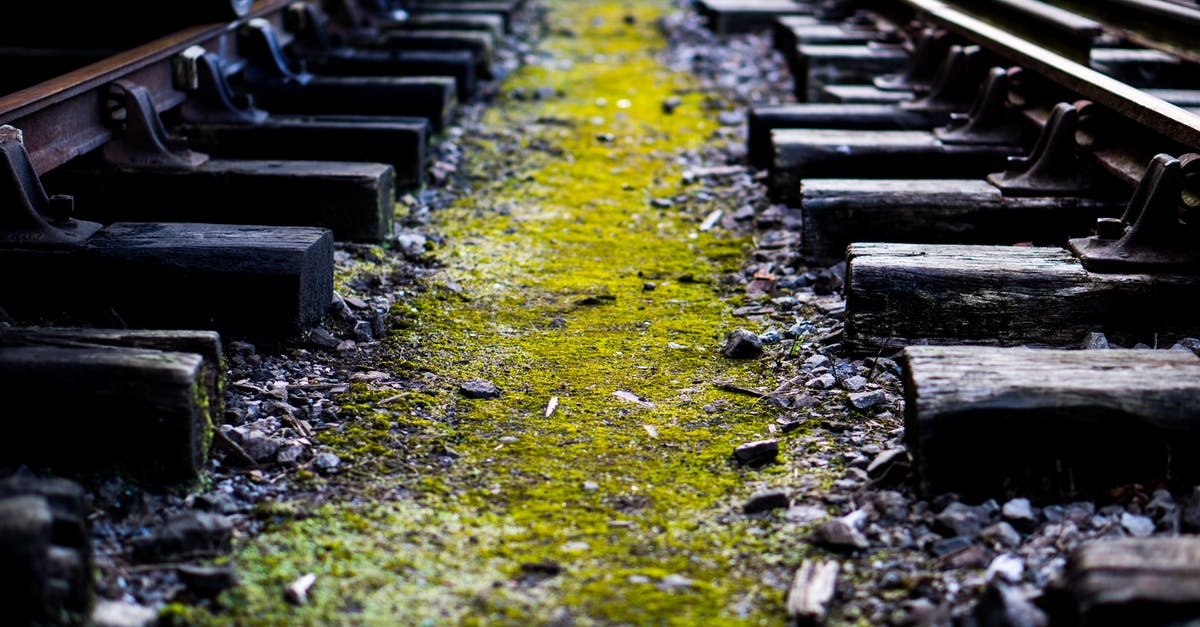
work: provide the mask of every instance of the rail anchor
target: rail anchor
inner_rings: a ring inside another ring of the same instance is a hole
[[[176,169],[193,170],[209,160],[207,155],[188,150],[185,139],[168,134],[154,105],[149,90],[143,86],[126,80],[118,80],[113,83],[106,101],[110,120],[117,128],[116,136],[103,147],[103,156],[108,163],[115,166],[145,169]]]
[[[987,180],[1002,191],[1007,196],[1064,196],[1091,197],[1104,191],[1097,183],[1097,172],[1089,162],[1081,157],[1076,135],[1079,124],[1080,110],[1094,105],[1085,101],[1074,104],[1063,102],[1057,104],[1052,111],[1030,155],[1022,157],[1009,157],[1009,169],[1002,172],[989,174]]]
[[[1180,212],[1186,208],[1185,177],[1194,177],[1200,170],[1200,154],[1190,153],[1178,159],[1166,154],[1158,154],[1151,161],[1119,222],[1102,219],[1097,226],[1097,234],[1087,238],[1070,239],[1069,245],[1087,270],[1097,272],[1120,272],[1124,273],[1193,271],[1200,266],[1200,244],[1191,227],[1180,222]]]
[[[23,144],[21,131],[11,126],[0,126],[0,183],[4,188],[0,195],[4,204],[0,208],[0,247],[66,247],[79,245],[94,235],[102,226],[97,223],[80,221],[71,217],[74,209],[74,197],[65,195],[48,196]]]

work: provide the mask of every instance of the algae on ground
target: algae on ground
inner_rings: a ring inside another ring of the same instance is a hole
[[[781,466],[752,471],[734,465],[730,455],[735,445],[766,436],[777,410],[753,398],[722,391],[713,382],[771,386],[765,363],[724,360],[717,351],[723,336],[739,324],[718,285],[720,275],[738,270],[749,239],[698,231],[699,212],[651,202],[686,192],[675,156],[713,141],[714,117],[692,78],[666,70],[654,56],[663,43],[656,25],[667,1],[621,4],[582,0],[554,0],[545,47],[554,59],[521,70],[503,86],[509,94],[486,113],[482,130],[465,138],[475,190],[436,218],[447,243],[436,252],[446,267],[440,285],[396,307],[381,367],[423,383],[402,397],[357,383],[348,398],[345,428],[319,435],[354,466],[343,480],[344,499],[315,508],[268,508],[265,533],[241,541],[235,560],[244,582],[209,613],[174,607],[187,621],[253,623],[454,624],[768,624],[782,621],[782,586],[804,550],[795,526],[741,515],[740,506],[751,492],[789,481]],[[288,607],[279,593],[286,584],[308,571],[319,575],[308,605]],[[469,400],[457,393],[460,381],[489,379],[504,391],[498,400]],[[683,105],[668,113],[662,102],[680,96]]]

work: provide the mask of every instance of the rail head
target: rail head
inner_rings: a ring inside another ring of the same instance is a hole
[[[1060,85],[1084,98],[1103,106],[1143,127],[1150,129],[1192,150],[1200,150],[1200,116],[1162,100],[1011,34],[937,0],[902,0],[931,23],[941,26],[968,40],[987,48],[1013,62]]]
[[[234,22],[195,26],[121,53],[31,87],[0,97],[0,123],[13,126],[23,131],[28,152],[37,172],[42,174],[102,145],[111,138],[112,132],[103,114],[105,91],[112,82],[121,79],[133,80],[149,88],[159,111],[179,105],[186,95],[174,85],[172,61],[180,52],[198,45],[228,58],[236,57],[235,30],[240,23],[256,17],[277,16],[292,0],[258,0],[242,19]]]

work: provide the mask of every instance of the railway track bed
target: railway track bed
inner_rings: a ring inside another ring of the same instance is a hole
[[[1200,136],[1200,75],[1188,47],[1153,16],[1200,13],[1186,3],[1105,3],[1145,16],[1145,26],[1108,26],[1106,12],[1011,0],[983,16],[934,0],[883,3],[697,0],[693,6],[419,1],[387,13],[364,1],[222,3],[209,26],[131,33],[123,54],[79,23],[40,39],[12,30],[0,57],[29,58],[0,101],[0,140],[9,177],[0,256],[11,270],[0,283],[0,390],[14,414],[0,456],[12,476],[0,483],[0,593],[29,622],[113,624],[464,622],[757,623],[1033,625],[1171,624],[1197,615],[1196,381],[1200,328],[1190,313],[1197,264],[1191,227]]]

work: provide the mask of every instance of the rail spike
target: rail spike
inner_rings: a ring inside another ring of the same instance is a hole
[[[1189,153],[1179,159],[1160,153],[1152,159],[1121,218],[1099,218],[1096,233],[1092,237],[1071,239],[1068,246],[1079,256],[1084,267],[1090,271],[1131,273],[1150,272],[1193,272],[1200,268],[1200,243],[1191,227],[1180,222],[1180,215],[1191,195],[1185,196],[1185,177],[1194,177],[1200,170],[1200,155]]]
[[[1003,172],[988,174],[987,180],[1002,191],[1005,196],[1031,197],[1048,196],[1090,196],[1105,193],[1107,189],[1097,184],[1097,174],[1094,167],[1086,160],[1081,158],[1076,136],[1081,112],[1095,105],[1086,101],[1080,101],[1075,104],[1060,102],[1053,109],[1031,153],[1024,157],[1009,157],[1009,169]]]
[[[168,134],[154,105],[149,90],[145,87],[127,80],[113,81],[108,98],[110,120],[118,127],[117,135],[103,146],[103,156],[109,164],[121,167],[159,169],[194,169],[209,160],[207,155],[188,150],[185,139]]]
[[[0,209],[0,246],[25,248],[34,247],[69,247],[81,244],[102,228],[101,224],[76,220],[71,217],[74,205],[74,197],[63,195],[48,196],[24,146],[21,131],[11,126],[0,126],[0,184],[4,187]]]

